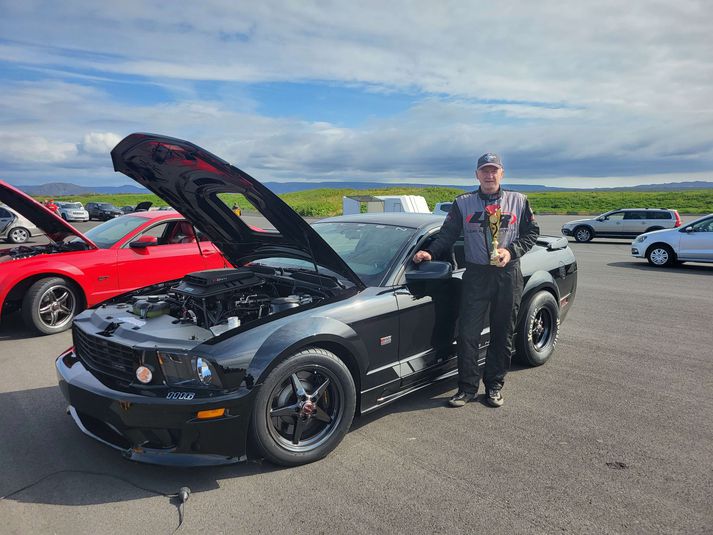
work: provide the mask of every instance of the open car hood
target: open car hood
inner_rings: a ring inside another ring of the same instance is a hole
[[[271,191],[251,176],[198,146],[183,140],[152,134],[135,133],[126,137],[111,152],[114,169],[128,176],[157,195],[182,214],[214,243],[235,266],[242,265],[252,260],[269,257],[291,257],[313,262],[338,274],[362,288],[364,284],[344,261],[311,227],[307,222]],[[260,213],[273,225],[277,232],[261,231],[251,228],[217,196],[223,193],[242,193]]]
[[[1,180],[0,182],[0,201],[19,213],[30,221],[47,235],[52,241],[59,242],[71,236],[75,236],[81,239],[88,245],[93,248],[98,248],[92,241],[67,222],[37,201],[23,192]]]

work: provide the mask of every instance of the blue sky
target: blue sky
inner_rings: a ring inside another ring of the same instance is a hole
[[[264,181],[359,181],[471,184],[475,159],[483,152],[500,152],[510,182],[586,188],[690,180],[713,180],[713,11],[705,1],[556,2],[402,1],[385,2],[264,1],[259,3],[206,0],[200,3],[123,1],[114,5],[78,0],[58,2],[28,0],[3,6],[0,33],[0,178],[15,184],[38,184],[51,181],[114,185],[129,181],[111,170],[109,151],[125,135],[140,130],[189,139]]]

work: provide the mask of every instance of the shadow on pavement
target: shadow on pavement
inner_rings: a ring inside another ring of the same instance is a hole
[[[57,386],[35,389],[0,393],[0,426],[3,430],[0,464],[3,468],[0,480],[0,496],[12,495],[5,500],[18,502],[76,506],[112,503],[141,499],[154,496],[175,494],[183,486],[190,487],[192,494],[218,489],[220,480],[263,474],[281,469],[266,463],[250,462],[218,467],[188,468],[163,467],[132,462],[121,457],[120,453],[84,435],[66,413],[66,403]],[[25,490],[12,494],[26,486]]]
[[[3,316],[0,325],[0,341],[10,341],[27,339],[42,336],[35,331],[26,327],[19,311],[17,311]]]
[[[633,261],[631,262],[612,262],[607,264],[608,266],[635,269],[643,271],[659,272],[682,273],[698,273],[705,275],[713,276],[713,265],[710,265],[691,263],[680,264],[669,267],[659,267],[653,266],[644,261]]]

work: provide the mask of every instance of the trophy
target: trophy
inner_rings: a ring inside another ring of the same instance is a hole
[[[491,237],[491,244],[490,265],[498,265],[500,262],[500,257],[497,251],[499,245],[498,240],[501,223],[501,215],[502,213],[500,205],[490,205],[485,207],[488,217],[488,225]]]

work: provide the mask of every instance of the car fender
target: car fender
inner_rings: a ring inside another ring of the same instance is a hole
[[[50,266],[22,266],[22,269],[4,270],[0,270],[0,310],[5,302],[6,298],[17,285],[29,279],[37,279],[43,277],[62,277],[67,279],[77,285],[82,291],[83,297],[87,300],[86,289],[81,282],[85,275],[82,270],[71,264],[59,261],[54,263]]]
[[[359,383],[364,372],[367,355],[366,348],[355,331],[347,324],[332,318],[318,316],[301,318],[295,321],[283,325],[271,333],[257,350],[248,368],[246,376],[250,376],[256,379],[256,384],[261,384],[272,369],[284,360],[302,348],[315,345],[339,346],[350,355],[339,355],[352,370],[352,373],[358,373],[354,380]]]
[[[552,274],[547,271],[539,270],[533,273],[529,278],[526,283],[523,290],[523,302],[536,292],[542,290],[550,291],[559,303],[560,295],[558,287]]]

